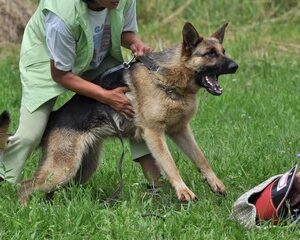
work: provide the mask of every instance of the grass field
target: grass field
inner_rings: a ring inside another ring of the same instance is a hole
[[[270,176],[284,172],[293,166],[297,161],[295,154],[300,151],[300,5],[298,1],[262,0],[215,0],[211,1],[197,0],[178,0],[174,1],[152,0],[150,1],[138,1],[139,28],[141,37],[157,50],[181,41],[181,29],[185,21],[191,21],[204,36],[210,34],[226,21],[230,22],[224,45],[227,53],[239,63],[238,73],[233,76],[221,77],[220,83],[224,89],[223,96],[215,97],[203,91],[198,92],[200,110],[191,124],[196,138],[218,176],[223,179],[228,189],[228,195],[224,197],[213,194],[194,167],[170,142],[170,148],[186,184],[200,197],[198,202],[181,205],[177,200],[174,192],[166,180],[162,180],[162,191],[160,196],[150,196],[145,189],[145,181],[139,166],[132,162],[127,144],[125,163],[123,167],[125,182],[124,190],[118,201],[113,204],[105,204],[102,200],[112,192],[118,182],[117,163],[121,149],[118,140],[107,142],[102,166],[85,187],[72,186],[56,192],[52,206],[45,203],[40,193],[34,196],[28,207],[20,206],[16,198],[16,187],[4,182],[0,187],[0,239],[181,239],[296,239],[300,239],[299,226],[280,226],[275,228],[246,230],[229,218],[233,203],[240,195]],[[21,91],[18,68],[18,46],[1,46],[0,53],[0,109],[8,109],[14,119],[11,131],[17,129]],[[24,173],[25,177],[31,176],[40,156],[37,150],[28,161]],[[59,102],[64,102],[68,96],[63,96]]]

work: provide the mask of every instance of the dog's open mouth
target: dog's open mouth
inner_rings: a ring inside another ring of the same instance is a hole
[[[210,93],[217,96],[221,95],[223,90],[218,84],[218,77],[219,76],[211,74],[213,75],[205,75],[199,76],[199,77],[198,81],[197,81],[200,86],[204,88]]]

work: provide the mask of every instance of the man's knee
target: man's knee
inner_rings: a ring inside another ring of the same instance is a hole
[[[35,132],[27,132],[29,133],[24,133],[20,135],[14,136],[16,137],[15,139],[19,139],[17,140],[21,143],[19,144],[31,146],[31,148],[35,148],[39,145],[43,135],[43,133]],[[13,135],[12,139],[14,139],[14,137]]]
[[[150,151],[147,146],[145,142],[140,142],[132,140],[130,142],[130,148],[132,156],[132,158],[136,161],[138,161],[145,156],[151,154]]]

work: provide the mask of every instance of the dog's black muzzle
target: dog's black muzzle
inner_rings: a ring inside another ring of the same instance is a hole
[[[238,64],[230,58],[229,58],[225,56],[224,55],[223,60],[221,63],[221,70],[219,75],[224,74],[232,74],[236,72],[238,68]]]
[[[201,71],[196,78],[196,82],[199,86],[204,88],[210,93],[217,96],[221,95],[223,90],[218,84],[218,78],[220,75],[231,74],[235,73],[236,72],[238,68],[238,64],[236,63],[231,59],[225,56],[224,56],[222,61],[218,64],[215,66],[206,68]]]

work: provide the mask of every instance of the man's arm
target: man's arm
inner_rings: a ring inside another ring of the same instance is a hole
[[[136,33],[132,32],[124,32],[122,33],[121,42],[122,46],[126,48],[130,49],[135,56],[141,56],[148,53],[152,51],[152,49],[148,46],[140,39]]]
[[[137,34],[138,30],[136,14],[136,0],[126,2],[129,4],[127,9],[125,10],[124,15],[124,21],[123,32],[121,38],[121,42],[122,46],[131,50],[135,56],[140,56],[150,52],[151,48],[144,43],[138,36]]]
[[[45,19],[46,31],[46,41],[51,61],[50,68],[51,66],[51,71],[52,79],[64,87],[74,92],[94,99],[109,105],[117,111],[131,116],[133,115],[133,111],[128,98],[123,94],[129,90],[125,87],[119,88],[112,90],[107,90],[97,85],[85,80],[79,76],[71,72],[75,59],[75,52],[76,44],[74,38],[69,30],[65,25],[61,19],[51,12],[47,14]]]
[[[125,113],[127,115],[132,117],[134,113],[133,109],[128,99],[124,94],[130,90],[126,87],[121,87],[111,90],[107,90],[95,84],[85,80],[69,71],[63,71],[56,68],[53,60],[51,60],[51,74],[54,81],[55,81],[67,89],[84,96],[89,97],[106,104],[110,106],[114,109],[119,112]]]

